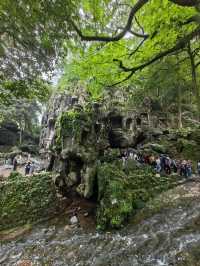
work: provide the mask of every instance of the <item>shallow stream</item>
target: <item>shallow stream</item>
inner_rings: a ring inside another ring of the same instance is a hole
[[[20,265],[19,262],[23,260],[31,261],[33,266],[39,265],[66,266],[137,266],[178,265],[181,258],[178,254],[182,252],[190,251],[192,247],[200,247],[200,197],[195,197],[191,200],[189,193],[200,193],[200,186],[196,187],[196,190],[193,189],[194,184],[187,184],[188,194],[188,199],[187,204],[181,204],[175,207],[168,207],[156,213],[136,224],[130,225],[120,231],[103,233],[90,229],[86,230],[81,228],[72,228],[66,225],[65,217],[35,226],[31,231],[19,239],[14,241],[2,243],[0,247],[0,265],[7,266]],[[196,265],[200,265],[198,261]]]

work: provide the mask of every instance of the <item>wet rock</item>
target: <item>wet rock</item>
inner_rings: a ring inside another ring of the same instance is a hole
[[[67,224],[64,228],[64,231],[70,231],[71,229],[72,228],[68,225]]]
[[[122,129],[114,129],[109,132],[109,141],[112,148],[116,148],[120,147],[121,148],[125,148],[129,146],[129,140],[125,133],[124,133]]]
[[[67,181],[69,186],[72,186],[78,182],[78,180],[77,173],[75,172],[70,172],[67,177]]]
[[[67,256],[68,259],[71,259],[75,257],[75,253],[72,251],[68,253]]]
[[[86,198],[90,198],[93,194],[93,186],[96,174],[96,166],[94,163],[93,167],[87,167],[86,171],[84,175],[84,184],[85,182],[84,192],[83,196]]]
[[[0,265],[4,263],[7,259],[8,258],[8,254],[6,254],[0,258]]]
[[[78,220],[77,216],[72,216],[70,219],[70,223],[71,225],[75,225],[78,224]]]
[[[17,262],[17,266],[32,266],[33,265],[31,261],[29,260],[19,260],[21,261]]]

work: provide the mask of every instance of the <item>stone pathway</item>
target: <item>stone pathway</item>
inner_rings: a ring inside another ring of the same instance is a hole
[[[8,177],[13,170],[12,171],[12,166],[4,165],[5,166],[0,166],[0,181],[3,179]],[[18,167],[17,169],[17,173],[18,172],[24,175],[24,167]]]

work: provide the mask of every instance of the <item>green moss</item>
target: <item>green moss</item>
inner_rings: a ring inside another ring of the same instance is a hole
[[[183,139],[182,138],[177,141],[177,149],[182,155],[185,159],[196,161],[199,160],[200,149],[200,145],[198,145],[195,141],[191,140]]]
[[[116,158],[120,157],[121,153],[120,155],[120,149],[114,148],[116,149],[109,149],[105,150],[104,155],[100,156],[100,161],[105,162],[112,162],[116,160]]]
[[[56,196],[56,192],[52,181],[52,177],[47,173],[40,174],[28,177],[25,177],[17,173],[12,173],[8,179],[7,183],[2,183],[0,187],[0,230],[11,228],[15,226],[22,225],[26,223],[33,222],[39,219],[48,217],[48,215],[53,213],[57,210],[59,205]]]
[[[79,142],[80,144],[82,132],[85,130],[90,132],[92,117],[91,113],[89,110],[83,111],[85,110],[78,110],[72,109],[74,110],[67,111],[62,113],[56,124],[56,139],[55,146],[56,150],[61,150],[62,148],[63,140],[66,138],[74,138],[78,144]]]
[[[98,228],[106,229],[106,227],[117,228],[121,227],[126,220],[139,209],[144,207],[145,203],[151,198],[158,194],[162,191],[167,190],[175,184],[175,178],[170,176],[166,177],[156,177],[150,168],[146,167],[142,168],[136,168],[135,164],[134,167],[129,164],[124,168],[121,163],[118,161],[114,163],[104,163],[98,167],[98,186],[99,206],[97,212],[97,222]]]
[[[178,136],[183,138],[187,138],[190,133],[191,135],[192,129],[189,127],[185,127],[187,128],[183,128],[176,130],[175,131],[175,132]]]
[[[197,130],[194,130],[190,133],[189,138],[194,141],[199,145],[200,145],[200,129],[195,129]]]
[[[166,144],[165,146],[163,142],[162,144],[160,143],[161,144],[155,143],[148,143],[144,145],[144,147],[145,149],[150,151],[152,155],[153,152],[154,154],[159,153],[163,153],[163,154],[167,152],[168,150],[166,146]]]

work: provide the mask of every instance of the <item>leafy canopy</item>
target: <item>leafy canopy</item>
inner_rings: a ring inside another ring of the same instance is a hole
[[[146,0],[55,0],[37,1],[24,0],[18,1],[2,0],[0,4],[0,74],[1,80],[22,80],[39,78],[43,72],[47,74],[53,70],[57,63],[61,58],[66,70],[70,65],[72,77],[68,80],[75,80],[80,79],[97,98],[103,87],[108,85],[117,84],[124,80],[130,82],[140,81],[141,76],[135,73],[164,58],[182,50],[188,42],[198,37],[200,33],[198,0],[162,0],[156,0],[152,1]]]

